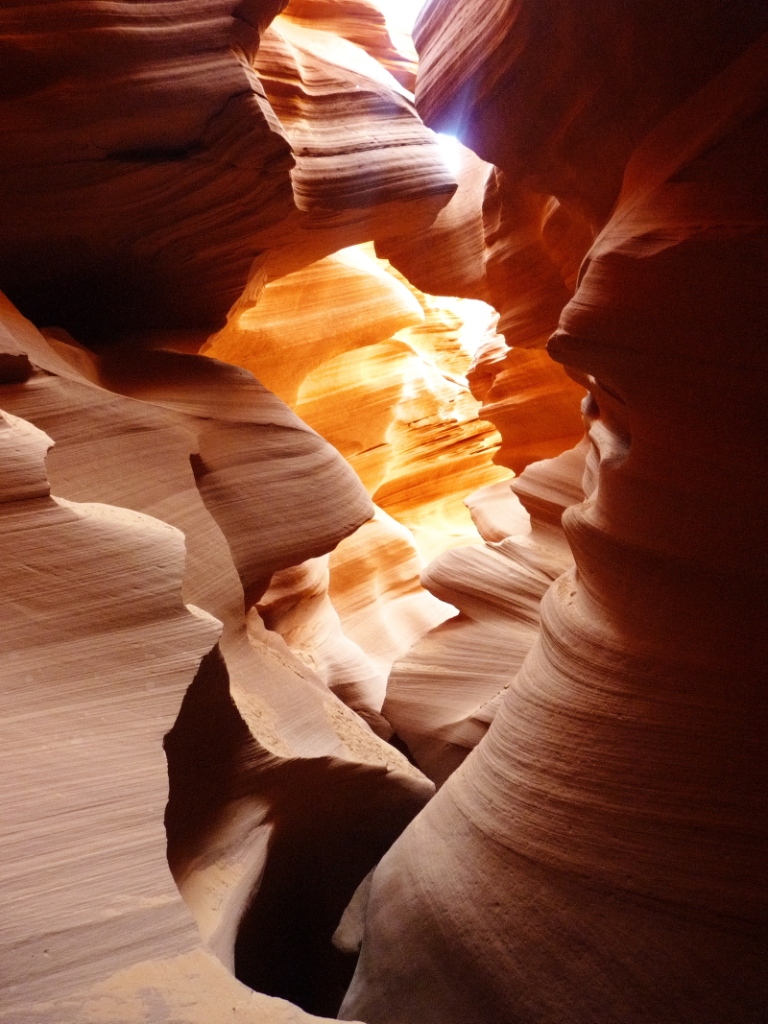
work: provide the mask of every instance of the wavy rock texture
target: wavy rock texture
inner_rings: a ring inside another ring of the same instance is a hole
[[[357,45],[377,61],[402,85],[412,93],[415,87],[416,75],[416,54],[410,38],[402,39],[402,32],[393,31],[388,18],[377,5],[369,0],[292,0],[284,11],[285,17],[294,23],[314,29],[322,29]]]
[[[576,444],[583,432],[578,406],[584,391],[542,350],[557,324],[560,311],[573,292],[578,266],[591,241],[591,234],[582,217],[562,207],[556,200],[510,182],[509,178],[456,141],[451,150],[456,162],[457,193],[428,228],[377,243],[377,252],[386,257],[417,286],[428,292],[483,300],[499,311],[498,336],[490,339],[477,353],[469,380],[473,395],[482,402],[481,416],[496,425],[504,441],[494,460],[520,473],[533,460],[551,457]]]
[[[7,896],[0,946],[4,995],[0,1019],[15,1023],[61,1021],[140,1021],[158,1018],[201,1024],[226,1004],[243,1020],[279,1024],[315,1020],[286,1003],[247,991],[200,945],[199,936],[168,871],[162,815],[167,793],[161,743],[200,661],[220,635],[220,622],[181,601],[185,541],[180,531],[149,516],[103,504],[82,504],[51,497],[43,460],[52,440],[25,420],[4,413],[0,418],[2,556],[4,569],[3,698],[5,707],[2,752],[5,779],[14,782],[2,794],[3,885]]]
[[[100,501],[149,513],[184,532],[188,555],[182,586],[184,599],[212,613],[224,626],[219,646],[177,679],[142,778],[153,772],[151,794],[165,793],[160,741],[180,704],[182,712],[165,741],[171,790],[166,819],[171,870],[210,950],[250,984],[324,1013],[336,1010],[354,960],[331,947],[331,936],[355,887],[432,792],[432,785],[328,691],[345,689],[336,672],[320,677],[264,626],[255,608],[275,573],[325,554],[373,513],[364,492],[337,454],[247,374],[204,359],[135,347],[137,341],[195,349],[235,303],[240,313],[254,303],[267,276],[285,274],[349,244],[429,222],[456,189],[433,141],[389,67],[407,81],[413,69],[387,40],[382,19],[364,2],[335,8],[305,2],[269,31],[278,3],[185,2],[6,5],[0,13],[3,49],[2,249],[0,283],[39,323],[55,323],[110,351],[99,360],[56,330],[45,341],[10,307],[3,306],[2,404],[47,430],[57,443],[48,465],[57,493],[76,501]],[[218,996],[247,1013],[247,999],[210,956],[198,951],[186,918],[184,936],[176,924],[162,951],[186,956],[172,964],[139,962],[131,947],[142,940],[123,919],[110,935],[120,956],[97,955],[81,979],[63,952],[45,966],[50,988],[34,989],[21,958],[12,967],[24,977],[12,1011],[43,994],[42,1019],[82,1019],[84,994],[64,1006],[62,987],[98,984],[95,1017],[199,1019]],[[355,675],[351,698],[381,732],[388,732],[363,684]],[[162,860],[161,803],[147,795],[146,815],[160,840],[152,852]],[[261,1019],[303,1019],[301,1012],[256,1000]],[[64,699],[75,683],[66,670],[55,678]],[[410,297],[411,319],[386,328],[385,336],[423,314]],[[77,878],[66,866],[54,882],[77,887]],[[139,658],[127,680],[145,686]],[[89,921],[82,944],[101,948]],[[342,15],[342,34],[327,23],[329,13]],[[110,799],[126,804],[118,779]],[[435,622],[434,602],[422,630]],[[373,682],[383,691],[379,665]]]
[[[568,510],[563,523],[577,564],[548,591],[541,605],[541,632],[500,705],[488,734],[389,853],[373,876],[361,961],[341,1014],[389,1024],[552,1021],[675,1024],[763,1021],[768,1004],[766,887],[765,630],[765,355],[757,340],[766,337],[765,35],[766,11],[708,3],[675,7],[597,4],[586,9],[521,2],[453,5],[435,0],[416,33],[423,60],[418,96],[425,116],[438,129],[453,127],[509,177],[575,206],[600,231],[549,349],[591,392],[586,411],[592,449],[585,476],[588,500]],[[529,488],[543,502],[545,474]]]
[[[583,499],[582,481],[586,448],[585,443],[553,460],[536,463],[511,483],[494,484],[468,497],[467,502],[485,544],[452,549],[432,560],[421,575],[422,584],[434,595],[456,607],[460,613],[413,644],[391,669],[383,712],[422,770],[438,784],[442,784],[485,735],[515,674],[539,635],[539,603],[553,581],[574,564],[559,521],[565,509]]]
[[[74,658],[100,657],[103,668],[88,669],[96,736],[57,799],[73,805],[65,820],[77,844],[87,823],[79,791],[115,820],[120,848],[134,849],[120,823],[126,815],[151,856],[164,866],[162,736],[179,717],[165,741],[171,790],[166,816],[170,867],[208,947],[253,986],[329,1013],[340,999],[349,962],[329,942],[352,891],[432,791],[427,781],[340,703],[273,633],[246,629],[245,607],[263,593],[273,571],[325,551],[372,513],[364,492],[340,457],[247,373],[202,357],[146,352],[140,367],[118,355],[100,359],[71,342],[43,337],[7,304],[3,308],[4,406],[43,427],[56,440],[48,470],[58,492],[72,499],[94,498],[163,518],[162,524],[122,509],[102,513],[122,526],[111,547],[134,544],[137,584],[110,568],[108,543],[102,553],[94,526],[91,572],[76,554],[65,554],[72,606],[86,605],[78,619],[49,587],[38,600],[54,604]],[[137,960],[150,958],[147,977],[167,976],[169,1007],[194,966],[151,961],[193,951],[191,922],[176,900],[168,910],[185,924],[169,931],[162,909],[146,923],[163,937],[136,955],[137,930],[122,912],[123,876],[96,872],[109,926],[86,914],[77,946],[106,950],[78,974],[71,942],[50,945],[43,978],[14,950],[21,937],[13,933],[4,954],[21,1002],[53,1000],[58,1019],[78,1019],[83,1002],[56,1003],[74,987],[104,982],[107,1002],[113,989],[138,1008],[143,997],[125,987],[145,976]],[[39,838],[41,865],[54,861],[50,875],[36,878],[23,907],[31,940],[41,945],[70,921],[49,892],[78,889],[80,872],[93,870],[74,855],[61,865],[54,857],[57,832]],[[43,634],[38,655],[18,653],[20,680],[40,667],[66,718],[78,704],[84,669],[68,655],[59,659]],[[130,865],[133,892],[124,914],[161,906],[139,857]],[[105,718],[100,690],[112,678],[120,683],[126,708]],[[10,537],[21,553],[7,583],[27,589],[32,565],[20,540]],[[145,731],[141,707],[157,686],[162,705],[153,734]],[[172,608],[203,637],[196,647],[172,634]],[[162,591],[148,570],[154,560],[161,571],[175,551]],[[204,630],[184,608],[183,598],[206,611]],[[168,539],[169,556],[152,555],[156,535]],[[112,621],[117,639],[98,647],[94,637],[108,633]],[[318,481],[324,494],[307,493],[304,475]],[[45,611],[21,616],[27,632]],[[164,657],[176,674],[163,686]],[[211,963],[212,985],[227,989]],[[136,632],[117,629],[124,613]],[[102,758],[89,775],[89,752]],[[37,543],[33,516],[27,544]],[[188,551],[183,577],[182,529]],[[40,544],[39,559],[51,558],[47,545]],[[190,963],[210,963],[199,951]],[[169,619],[165,635],[155,620]],[[100,852],[109,862],[113,847]]]
[[[170,4],[74,3],[4,5],[0,18],[5,45],[3,104],[3,236],[2,287],[37,323],[62,325],[82,336],[113,336],[117,329],[215,328],[242,291],[259,246],[258,233],[291,213],[290,149],[248,64],[262,31],[281,6],[275,0],[180,2]]]
[[[325,556],[307,561],[274,574],[269,588],[251,614],[252,628],[258,636],[264,627],[280,635],[294,654],[314,671],[341,700],[368,721],[372,728],[385,739],[389,739],[393,731],[379,713],[386,691],[386,673],[380,671],[363,649],[346,635],[337,610],[329,595],[329,557]]]
[[[381,710],[387,688],[387,680],[394,662],[429,630],[452,615],[456,609],[433,597],[421,586],[420,577],[424,562],[415,546],[412,532],[378,508],[375,516],[353,535],[341,542],[330,556],[329,595],[347,638],[359,646],[375,669],[380,680],[375,708]]]
[[[485,305],[424,295],[365,247],[354,246],[267,285],[255,306],[233,317],[225,329],[212,337],[203,350],[207,354],[248,368],[346,456],[379,506],[409,526],[423,543],[425,553],[474,534],[461,500],[471,489],[509,475],[488,465],[499,438],[480,420],[466,378],[472,350],[494,337],[495,314]],[[292,337],[292,360],[278,357],[287,336]]]
[[[435,139],[416,115],[412,96],[388,70],[401,57],[383,26],[381,16],[368,1],[328,5],[327,0],[305,0],[288,6],[263,35],[253,66],[293,151],[295,166],[290,174],[297,214],[271,234],[265,264],[269,278],[281,277],[345,246],[428,226],[454,193],[457,185],[445,165]]]
[[[401,329],[422,322],[424,317],[420,304],[407,288],[382,268],[360,247],[346,249],[268,284],[256,305],[232,319],[225,329],[212,337],[203,348],[204,354],[243,366],[252,371],[264,385],[292,406],[296,404],[301,386],[308,374],[324,363],[347,351],[371,345],[389,338]],[[290,338],[291,359],[284,359],[286,336]]]
[[[323,679],[327,686],[385,739],[391,739],[393,727],[380,713],[387,691],[387,682],[393,662],[430,629],[454,613],[454,607],[434,598],[419,584],[424,562],[419,556],[409,530],[378,508],[373,518],[338,544],[330,556],[309,561],[275,574],[269,589],[254,610],[256,630],[262,628],[262,623],[279,634],[298,657]]]
[[[41,335],[6,302],[0,308],[0,543],[3,547],[3,880],[10,899],[0,935],[2,1019],[13,1024],[316,1020],[340,1006],[364,928],[362,957],[340,1013],[374,1023],[763,1024],[768,1003],[765,809],[766,363],[765,8],[722,0],[573,4],[565,0],[432,0],[419,25],[418,105],[434,129],[458,133],[489,165],[461,150],[457,189],[411,100],[414,62],[368,0],[204,0],[8,3],[0,8],[0,285],[37,323],[59,325]],[[498,436],[477,420],[477,401],[503,437],[498,462],[522,472],[510,490],[487,462]],[[434,786],[382,738],[394,728],[441,790],[420,814]],[[589,446],[554,457],[582,431],[577,403],[585,388]],[[372,240],[398,271],[347,247]],[[208,351],[258,374],[193,354],[214,330]],[[466,327],[481,341],[467,370]],[[480,544],[460,501],[466,492]]]
[[[204,352],[249,368],[335,446],[355,469],[379,508],[377,517],[331,554],[329,571],[317,562],[282,574],[258,606],[263,618],[305,662],[321,670],[331,687],[386,735],[392,732],[379,716],[392,663],[421,635],[451,614],[452,609],[423,591],[418,581],[423,559],[453,544],[474,542],[476,534],[462,499],[471,489],[508,475],[490,464],[499,436],[480,420],[465,377],[472,347],[494,334],[495,313],[482,303],[425,296],[374,255],[369,247],[354,247],[267,284],[256,306],[238,315],[206,345]],[[292,338],[292,359],[279,358],[287,337]]]
[[[200,661],[217,640],[220,624],[182,604],[183,537],[177,530],[145,516],[101,504],[82,505],[51,497],[43,461],[51,439],[26,421],[4,414],[0,421],[3,491],[2,499],[4,587],[7,599],[3,637],[4,777],[13,780],[3,799],[4,888],[9,895],[2,935],[4,1020],[40,1019],[33,1006],[55,993],[62,998],[131,962],[123,937],[126,928],[142,938],[142,956],[160,959],[195,948],[194,929],[172,883],[165,860],[162,809],[165,800],[161,740]],[[101,963],[93,963],[92,943],[98,946]],[[141,691],[137,679],[152,680]],[[118,799],[103,800],[105,789]]]
[[[359,45],[307,24],[307,18],[327,18],[327,3],[300,3],[301,22],[280,17],[281,28],[266,28],[282,6],[275,0],[179,0],[150,4],[61,1],[53,4],[5,3],[0,11],[2,46],[0,209],[3,224],[0,287],[38,324],[64,326],[80,339],[109,342],[122,335],[173,330],[198,333],[198,344],[219,327],[249,281],[250,295],[257,294],[266,271],[282,273],[329,254],[342,246],[431,220],[455,188],[436,147],[399,83]],[[341,10],[347,27],[357,19],[369,39],[371,5],[359,3]],[[314,141],[302,140],[296,117],[312,129]],[[374,116],[378,125],[373,135],[361,122]],[[263,83],[251,64],[260,62]],[[279,65],[269,57],[276,45]]]

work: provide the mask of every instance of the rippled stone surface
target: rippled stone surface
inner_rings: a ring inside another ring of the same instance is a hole
[[[575,1024],[764,1024],[766,991],[765,797],[766,363],[765,9],[710,0],[650,3],[431,0],[416,33],[422,59],[413,102],[414,62],[370,0],[170,0],[146,3],[61,0],[0,6],[0,285],[44,333],[5,302],[0,309],[0,516],[2,523],[3,891],[10,897],[0,936],[2,1020],[13,1024],[320,1020],[336,1013],[364,943],[342,1013],[375,1024],[571,1022]],[[452,171],[419,113],[436,129],[464,138]]]
[[[141,367],[117,354],[100,359],[57,332],[45,339],[6,302],[0,339],[8,370],[2,392],[7,487],[4,516],[6,623],[4,654],[6,779],[17,780],[3,791],[7,883],[14,896],[4,925],[4,1020],[148,1020],[158,1005],[182,1021],[199,1021],[214,997],[238,1005],[246,1020],[308,1020],[296,1008],[247,995],[211,954],[257,988],[333,1013],[351,967],[329,942],[354,888],[431,793],[429,782],[340,702],[273,632],[246,626],[246,609],[264,592],[274,571],[328,550],[373,513],[366,494],[342,458],[246,372],[199,356],[146,352]],[[47,472],[58,498],[50,499],[42,460],[53,439]],[[305,474],[320,484],[323,496],[305,491]]]
[[[501,701],[486,737],[455,772],[374,873],[361,963],[342,1012],[376,1022],[601,1021],[617,1022],[761,1021],[766,1004],[766,795],[764,618],[766,493],[759,468],[765,461],[765,355],[755,340],[766,334],[765,104],[765,15],[744,10],[734,20],[716,3],[674,9],[674,25],[661,7],[647,8],[593,4],[588,11],[518,2],[454,6],[435,0],[426,11],[417,38],[424,62],[418,93],[426,119],[440,129],[454,128],[511,179],[552,194],[594,225],[596,237],[548,350],[591,392],[584,408],[591,448],[583,478],[587,500],[568,509],[563,524],[576,561],[540,603],[541,631]],[[533,465],[519,480],[522,489],[546,504],[546,470]]]

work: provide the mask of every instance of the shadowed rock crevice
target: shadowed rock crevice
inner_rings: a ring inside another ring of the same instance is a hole
[[[190,876],[228,858],[227,841],[232,842],[232,818],[240,814],[251,837],[260,830],[268,837],[255,867],[253,888],[236,892],[223,912],[227,941],[212,940],[213,947],[239,980],[258,991],[287,999],[314,1014],[335,1015],[356,965],[356,956],[338,950],[330,940],[357,887],[424,804],[423,790],[404,779],[397,781],[384,771],[331,760],[270,764],[255,748],[250,733],[231,698],[226,666],[217,647],[205,659],[184,698],[178,719],[164,741],[169,777],[169,799],[165,817],[169,862],[183,894],[188,891]],[[245,850],[249,836],[239,835]]]

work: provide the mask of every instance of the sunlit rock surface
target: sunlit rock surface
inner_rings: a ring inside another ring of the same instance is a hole
[[[397,11],[391,13],[389,4],[380,5],[370,0],[291,0],[283,12],[284,19],[314,29],[322,29],[357,45],[375,59],[409,91],[413,93],[416,77],[416,55],[410,37],[403,37],[402,26],[398,27]],[[394,20],[387,16],[395,13]]]
[[[761,1021],[768,1003],[768,944],[765,723],[765,392],[766,280],[765,134],[766,12],[711,3],[675,7],[598,4],[582,9],[517,2],[451,4],[434,0],[416,36],[424,61],[417,91],[425,118],[438,129],[454,128],[510,178],[571,203],[599,232],[549,350],[592,392],[585,408],[592,448],[585,475],[586,501],[568,510],[563,523],[577,564],[548,591],[541,605],[541,632],[504,697],[484,741],[452,776],[374,874],[360,965],[341,1014],[376,1022],[628,1022]],[[531,488],[544,502],[543,473]]]
[[[381,708],[392,663],[426,631],[444,620],[454,609],[423,591],[418,578],[425,561],[452,545],[474,542],[477,535],[463,499],[473,489],[510,476],[490,462],[500,438],[478,415],[478,402],[471,394],[466,376],[474,350],[494,336],[496,315],[486,304],[424,295],[366,247],[349,248],[266,285],[256,305],[237,316],[205,346],[205,353],[248,367],[339,450],[357,472],[379,509],[376,519],[340,545],[330,558],[330,576],[318,562],[281,575],[259,606],[266,620],[307,663],[322,667],[330,686],[373,723]],[[287,338],[291,339],[292,359],[281,359]]]
[[[430,134],[409,95],[416,69],[410,48],[369,0],[171,0],[165,4],[61,0],[0,6],[0,285],[45,334],[4,303],[0,331],[3,757],[1,874],[9,905],[0,930],[0,1019],[13,1024],[320,1020],[337,1012],[361,946],[363,954],[340,1014],[375,1024],[695,1024],[764,1024],[767,990],[765,683],[766,361],[765,8],[721,2],[545,4],[524,0],[431,0],[419,26],[418,108],[435,130],[460,135],[478,156]]]
[[[2,308],[3,406],[46,431],[56,442],[47,464],[55,491],[71,499],[110,502],[110,506],[80,506],[48,500],[42,458],[49,441],[39,430],[13,419],[6,435],[12,460],[8,511],[18,528],[3,533],[9,546],[5,584],[17,619],[7,629],[7,749],[24,786],[48,787],[42,806],[4,792],[4,823],[14,832],[39,829],[40,874],[29,875],[28,848],[4,863],[26,882],[17,888],[3,958],[13,1022],[31,1002],[44,1004],[62,1020],[83,1020],[91,985],[122,986],[124,970],[140,987],[144,960],[172,1007],[191,967],[185,960],[159,963],[198,947],[191,915],[173,895],[162,822],[167,790],[161,743],[165,732],[171,795],[165,815],[170,866],[207,946],[255,988],[290,996],[299,1004],[334,1012],[349,968],[329,940],[356,886],[430,793],[430,785],[395,750],[383,743],[265,628],[246,630],[245,608],[263,592],[273,571],[327,550],[373,513],[364,491],[338,455],[247,373],[201,357],[146,352],[141,366],[92,354],[69,341],[44,338],[7,303]],[[42,715],[39,756],[9,716]],[[58,905],[50,893],[91,890],[82,912],[72,917],[70,898]],[[200,987],[225,984],[200,950]],[[60,743],[60,782],[50,791],[51,757]],[[306,494],[304,474],[319,482],[324,494]],[[39,947],[44,971],[19,950]],[[124,995],[139,1008],[143,997],[125,981]],[[28,470],[18,452],[26,445],[37,459]],[[76,853],[87,829],[100,837]],[[37,677],[49,696],[41,706],[34,683]],[[53,574],[57,587],[30,585]],[[90,864],[91,855],[110,867],[106,873]],[[77,929],[77,942],[55,937]]]
[[[359,707],[379,734],[391,732],[378,714],[386,677],[380,663],[372,666],[373,694],[344,662],[339,671],[300,661],[258,613],[273,574],[324,555],[373,514],[373,507],[341,457],[244,372],[202,358],[143,347],[161,344],[193,352],[234,304],[238,315],[254,304],[266,279],[303,267],[348,244],[429,222],[456,189],[431,135],[422,125],[405,90],[385,67],[411,82],[413,66],[387,39],[383,21],[368,4],[347,5],[340,35],[327,24],[328,4],[303,4],[266,35],[279,4],[187,3],[152,5],[94,3],[39,8],[7,4],[0,13],[4,42],[1,284],[38,323],[58,325],[45,340],[9,306],[5,310],[2,405],[47,431],[56,444],[47,466],[56,494],[71,501],[101,502],[154,515],[175,544],[180,563],[168,579],[166,606],[194,625],[201,607],[207,643],[190,648],[140,749],[125,752],[131,790],[117,775],[124,723],[104,721],[101,742],[113,759],[76,778],[55,797],[75,806],[64,825],[84,837],[90,830],[74,791],[106,785],[103,801],[129,817],[161,866],[166,852],[162,824],[168,774],[171,792],[165,819],[172,873],[209,949],[249,984],[323,1013],[335,1013],[354,963],[329,941],[355,887],[433,791],[428,781],[332,694],[334,688]],[[103,880],[106,916],[123,885],[138,889],[137,927],[120,910],[102,945],[98,923],[86,918],[76,949],[47,948],[43,971],[23,959],[24,941],[41,943],[67,925],[56,904],[44,920],[49,890],[77,892],[80,876],[41,839],[40,857],[53,862],[50,876],[10,921],[4,960],[13,994],[9,1019],[82,1020],[95,998],[95,1019],[203,1018],[215,999],[247,1013],[248,997],[201,946],[163,866],[170,910],[155,910],[156,889],[147,857],[136,857],[130,879],[147,874],[147,890],[112,870]],[[76,560],[63,587],[74,606],[83,587],[94,607],[113,608],[122,581],[77,576]],[[150,674],[139,656],[124,671],[129,731],[142,725],[138,701]],[[254,1002],[259,1019],[303,1019],[303,1013],[263,1000]],[[66,663],[48,679],[65,703],[77,683]],[[392,279],[412,311],[385,328],[382,337],[424,317],[416,301]],[[395,651],[436,622],[434,609],[397,637]],[[77,346],[60,328],[109,350],[100,360]],[[131,761],[138,759],[146,804],[137,808]],[[9,828],[24,828],[31,810],[10,805]],[[154,527],[134,540],[152,563]],[[76,617],[70,629],[78,644],[90,638]],[[57,835],[44,811],[33,827]],[[409,595],[399,592],[396,603],[405,622]],[[136,845],[123,829],[120,857]],[[311,107],[315,110],[311,134],[300,134]],[[139,598],[127,583],[126,615]],[[152,638],[147,632],[124,638],[138,646]],[[381,580],[388,568],[381,564],[368,578]],[[46,600],[65,601],[57,586]],[[280,123],[266,93],[282,108]]]
[[[450,549],[431,561],[420,577],[423,584],[432,594],[456,607],[460,612],[417,642],[392,666],[383,713],[408,746],[420,768],[441,785],[485,735],[513,678],[539,634],[539,603],[553,581],[574,564],[559,522],[564,510],[584,498],[581,483],[586,448],[584,444],[552,461],[536,463],[511,484],[494,484],[469,496],[467,503],[485,544]]]
[[[494,460],[519,472],[533,460],[554,456],[577,443],[583,432],[578,405],[584,391],[544,352],[544,345],[557,324],[562,307],[573,292],[578,266],[592,239],[585,219],[563,208],[554,198],[540,195],[521,185],[514,184],[502,173],[454,140],[448,151],[459,186],[456,194],[428,228],[377,243],[377,252],[386,257],[416,285],[428,292],[462,296],[488,302],[499,312],[498,333],[478,349],[469,379],[473,395],[482,402],[481,415],[498,428],[504,441]]]
[[[304,0],[287,6],[263,34],[252,66],[292,151],[294,163],[290,176],[295,211],[261,239],[264,250],[254,266],[269,279],[280,278],[346,246],[428,226],[454,193],[457,186],[442,158],[433,133],[426,129],[415,111],[412,95],[390,71],[395,70],[412,85],[413,60],[395,45],[382,18],[369,1],[328,4],[327,0]],[[250,296],[240,301],[246,308]]]
[[[382,268],[362,248],[348,248],[268,284],[255,305],[237,317],[223,330],[209,340],[203,350],[206,354],[249,368],[264,385],[292,406],[297,402],[300,388],[306,377],[319,366],[347,351],[371,345],[389,338],[401,329],[424,320],[421,306],[407,288]],[[285,359],[286,342],[290,348],[291,358]]]
[[[351,536],[342,541],[330,556],[329,594],[347,637],[361,647],[376,668],[384,684],[378,692],[380,702],[384,699],[388,677],[394,661],[425,633],[455,613],[452,606],[434,598],[421,586],[420,576],[424,563],[415,545],[412,532],[378,508],[375,516]]]
[[[495,313],[484,303],[424,295],[383,261],[376,259],[368,246],[346,249],[266,285],[255,305],[231,318],[226,328],[212,337],[203,349],[204,353],[248,368],[347,458],[378,505],[423,537],[424,553],[433,554],[430,544],[446,545],[473,532],[462,500],[472,489],[510,475],[489,465],[500,438],[478,415],[478,400],[469,392],[473,353],[492,343],[495,336]],[[293,358],[280,358],[288,338]],[[450,509],[436,507],[449,501]]]

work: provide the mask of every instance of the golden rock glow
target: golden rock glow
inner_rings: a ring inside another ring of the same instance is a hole
[[[491,462],[501,440],[492,426],[478,418],[479,403],[470,392],[467,377],[474,354],[494,336],[496,314],[483,302],[423,295],[374,253],[370,245],[345,249],[300,271],[267,284],[257,304],[231,321],[204,349],[208,355],[244,366],[296,410],[300,417],[333,444],[355,468],[377,505],[411,530],[425,559],[453,545],[477,540],[463,497],[482,486],[509,477],[509,473]]]

